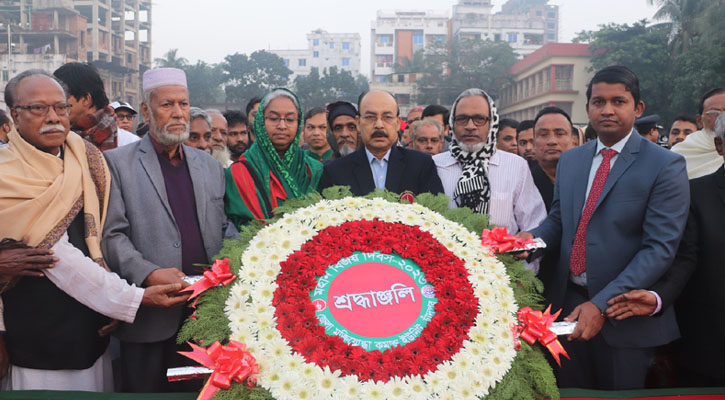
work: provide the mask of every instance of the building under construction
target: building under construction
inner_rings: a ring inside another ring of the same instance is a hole
[[[104,81],[109,99],[126,101],[135,106],[141,102],[141,76],[151,65],[151,1],[147,0],[0,0],[0,88],[4,93],[5,84],[15,75],[27,69],[38,68],[51,72],[63,64],[69,62],[89,62],[96,66]],[[5,108],[4,101],[0,99],[0,105]]]

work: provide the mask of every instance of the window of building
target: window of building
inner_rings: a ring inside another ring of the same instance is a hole
[[[334,49],[335,48],[334,43],[335,42],[331,42],[330,41],[329,46],[330,49]]]
[[[313,51],[313,56],[314,58],[318,58],[319,56],[319,51]]]
[[[501,39],[501,34],[497,33],[495,34],[494,35],[494,41],[500,41]]]
[[[555,12],[548,12],[547,17],[550,18],[555,18],[556,16]]]
[[[423,44],[423,35],[421,34],[417,34],[413,35],[413,44]]]
[[[283,59],[284,64],[287,68],[289,65],[289,59],[285,58],[286,59]]]
[[[405,81],[405,76],[403,74],[399,74],[398,76],[397,74],[397,82],[400,83],[404,83]]]
[[[555,39],[555,35],[552,33],[548,33],[547,36],[548,39],[553,40]]]
[[[298,66],[306,66],[306,59],[304,58],[302,58],[298,60]]]
[[[542,12],[541,10],[537,10],[536,12],[536,16],[540,16],[538,17],[542,16]]]
[[[517,33],[508,33],[507,37],[507,41],[511,43],[513,43],[517,42]]]
[[[313,39],[313,46],[318,46],[319,44],[319,39]]]
[[[2,80],[4,81],[8,81],[9,79],[9,71],[5,70],[3,70],[2,73]]]
[[[547,23],[547,28],[550,29],[555,29],[556,25],[554,24],[556,23],[551,22]]]
[[[342,58],[342,66],[349,66],[350,64],[350,58]]]
[[[349,50],[350,48],[350,43],[348,42],[342,42],[342,49],[345,50]]]

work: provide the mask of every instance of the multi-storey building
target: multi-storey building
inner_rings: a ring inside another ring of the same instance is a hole
[[[377,19],[372,22],[371,35],[371,82],[376,83],[392,82],[392,75],[395,71],[394,64],[403,64],[403,58],[413,59],[413,55],[418,51],[433,43],[447,41],[449,37],[449,12],[440,10],[417,11],[411,10],[397,10],[393,11],[379,10],[377,14]]]
[[[20,72],[32,68],[40,68],[51,72],[64,63],[76,61],[93,63],[97,67],[106,87],[106,92],[111,100],[123,100],[137,107],[141,101],[141,76],[151,65],[151,0],[0,0],[0,19],[2,23],[2,35],[8,39],[0,45],[0,63],[2,70],[0,87],[3,91],[7,81]]]
[[[514,83],[504,88],[498,103],[501,117],[519,120],[534,119],[537,112],[548,106],[557,106],[567,112],[571,116],[573,124],[584,125],[589,121],[585,110],[586,100],[586,86],[594,74],[588,70],[591,66],[591,54],[588,50],[588,44],[570,43],[549,43],[524,58],[512,66],[509,71],[514,77]]]
[[[509,0],[502,7],[502,12],[492,13],[493,6],[490,0],[459,0],[457,4],[453,6],[453,15],[451,21],[451,31],[454,37],[508,42],[517,54],[524,56],[530,54],[547,42],[558,42],[558,6],[548,5],[548,0]]]
[[[335,66],[340,70],[348,71],[355,77],[360,74],[361,52],[361,36],[357,33],[330,33],[318,28],[307,35],[308,47],[304,49],[278,50],[269,50],[269,52],[276,54],[284,60],[286,66],[293,72],[289,79],[292,83],[297,76],[306,76],[316,67],[321,75],[325,69]]]

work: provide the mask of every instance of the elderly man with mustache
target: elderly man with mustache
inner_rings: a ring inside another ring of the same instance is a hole
[[[164,283],[182,283],[184,275],[199,275],[204,272],[198,265],[209,264],[221,248],[223,238],[237,236],[224,211],[225,178],[222,165],[206,152],[183,144],[189,137],[190,107],[185,72],[174,68],[159,68],[146,71],[143,77],[143,102],[141,108],[144,119],[150,122],[149,133],[141,141],[105,153],[111,174],[110,202],[102,241],[103,253],[109,267],[129,282],[141,287]],[[122,323],[117,335],[121,342],[121,363],[122,391],[127,392],[165,392],[191,389],[170,386],[166,378],[166,370],[186,362],[177,354],[176,335],[189,310],[181,307],[160,310],[141,307],[133,324]]]
[[[451,200],[449,206],[453,208],[460,207],[468,207],[481,214],[488,214],[490,224],[507,228],[508,232],[512,234],[538,226],[546,218],[546,210],[542,198],[535,185],[526,160],[516,155],[496,148],[496,144],[499,121],[494,101],[482,89],[468,89],[458,96],[451,111],[450,120],[454,133],[449,152],[442,153],[433,157],[446,194]],[[526,266],[538,272],[538,261]]]
[[[424,153],[396,146],[397,130],[400,125],[399,109],[395,98],[386,91],[374,90],[360,94],[358,102],[361,135],[364,147],[347,156],[333,161],[325,165],[320,185],[320,190],[335,185],[347,185],[355,195],[361,196],[378,189],[384,189],[397,193],[409,192],[414,194],[427,193],[442,193],[443,189],[431,156]]]

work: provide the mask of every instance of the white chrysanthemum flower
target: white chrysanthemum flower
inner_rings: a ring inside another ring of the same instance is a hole
[[[384,384],[389,395],[388,399],[403,399],[408,398],[410,394],[408,386],[404,380],[399,377],[394,377]]]
[[[273,311],[268,311],[268,312],[257,314],[255,318],[256,326],[257,331],[265,330],[276,327],[276,318],[272,312]]]
[[[389,398],[389,394],[387,390],[385,385],[380,381],[376,382],[368,381],[364,385],[362,398],[373,400],[386,400]]]
[[[315,386],[320,390],[320,394],[330,396],[334,393],[340,391],[342,387],[340,379],[341,370],[331,371],[329,367],[325,366],[323,370],[317,369],[317,374],[315,382]]]
[[[415,375],[413,376],[407,376],[404,380],[408,390],[408,395],[411,400],[423,400],[429,398],[431,395],[431,391],[426,386],[424,380],[419,376]]]
[[[445,390],[447,385],[445,381],[443,380],[441,375],[437,372],[432,372],[427,374],[424,379],[427,384],[430,391],[440,393]]]
[[[343,399],[354,399],[362,397],[363,389],[363,385],[358,380],[356,376],[346,376],[341,378],[340,387],[338,391]]]
[[[263,302],[267,302],[271,303],[272,299],[273,299],[275,290],[277,289],[276,285],[267,282],[261,283],[263,282],[258,282],[256,286],[252,292],[252,298],[256,301]]]
[[[295,387],[299,384],[300,378],[298,374],[294,370],[289,370],[281,373],[278,380],[272,383],[273,384],[269,388],[275,398],[288,398],[294,393]]]

